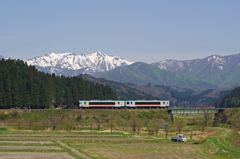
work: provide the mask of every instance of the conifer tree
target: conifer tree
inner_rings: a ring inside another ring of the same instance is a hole
[[[53,106],[56,107],[66,105],[69,107],[78,105],[78,100],[106,99],[117,99],[116,93],[110,88],[101,84],[95,84],[91,82],[87,81],[80,77],[71,77],[57,76],[54,74],[47,74],[40,72],[33,66],[28,66],[24,61],[8,59],[9,60],[0,59],[0,108],[10,108],[14,107],[37,109],[41,109],[48,108]]]

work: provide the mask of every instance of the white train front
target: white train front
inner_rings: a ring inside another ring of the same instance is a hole
[[[112,109],[117,108],[161,108],[166,109],[164,108],[169,108],[170,103],[169,100],[79,100],[79,108],[114,108]]]

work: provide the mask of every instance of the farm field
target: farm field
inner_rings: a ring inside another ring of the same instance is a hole
[[[169,159],[180,158],[206,159],[211,158],[236,158],[240,153],[240,148],[234,145],[229,141],[230,129],[220,129],[215,135],[209,136],[209,140],[202,144],[195,144],[191,140],[184,143],[173,142],[168,139],[159,139],[128,136],[118,137],[109,133],[109,137],[105,131],[104,134],[98,133],[88,135],[79,133],[75,135],[61,132],[61,134],[56,134],[60,132],[45,133],[37,132],[24,132],[24,134],[16,132],[9,132],[9,134],[0,134],[0,158],[24,158],[28,159],[33,158],[54,158],[58,159],[85,158],[93,158],[100,159],[104,158],[108,159],[116,159],[120,158],[125,159],[132,159],[136,158],[143,159],[165,158]],[[210,141],[216,139],[220,145],[220,146],[213,142]],[[228,152],[232,152],[230,156],[227,155]],[[85,135],[85,137],[81,137],[81,135]],[[222,155],[222,152],[227,153]]]
[[[175,124],[171,123],[165,111],[161,110],[98,110],[63,110],[59,111],[55,110],[43,110],[29,111],[9,110],[9,116],[1,123],[0,130],[0,159],[7,158],[17,159],[21,158],[32,159],[46,159],[50,158],[61,159],[81,158],[85,159],[133,159],[137,158],[142,159],[173,159],[177,158],[202,159],[222,159],[226,158],[233,159],[239,159],[240,153],[240,133],[235,129],[230,129],[230,124],[222,123],[216,123],[220,126],[214,126],[213,116],[206,116],[210,119],[204,127],[200,124],[204,121],[202,115],[175,115]],[[187,138],[187,142],[172,142],[170,137],[176,137],[179,133],[184,134]],[[163,127],[162,123],[169,123],[167,129]],[[237,121],[235,125],[231,125],[237,127]]]
[[[70,146],[71,145],[75,148],[84,153],[87,154],[93,158],[109,158],[116,159],[120,158],[125,159],[133,159],[137,158],[142,159],[150,158],[148,159],[167,158],[173,158],[171,159],[178,158],[209,158],[209,155],[204,154],[203,147],[202,147],[198,145],[187,144],[171,143],[164,144],[150,143],[116,143],[110,141],[107,143],[76,143],[78,142],[73,143],[69,140]]]

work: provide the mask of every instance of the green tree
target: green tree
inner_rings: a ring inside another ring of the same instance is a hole
[[[11,91],[12,89],[11,95],[12,93],[12,105],[16,107],[21,107],[21,101],[19,92],[20,92],[17,84],[15,80],[15,79],[12,80],[12,84],[11,87],[12,85]]]

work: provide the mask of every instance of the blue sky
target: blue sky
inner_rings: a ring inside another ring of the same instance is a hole
[[[203,58],[213,54],[224,55],[236,54],[240,52],[240,16],[239,12],[240,0],[154,0],[122,0],[120,1],[110,0],[9,0],[0,0],[0,56],[23,59],[31,58],[52,52],[58,53],[67,52],[73,52],[77,54],[88,54],[97,51],[110,55],[116,55],[130,61],[140,61],[148,63],[156,62],[168,59],[184,60],[189,59]]]

